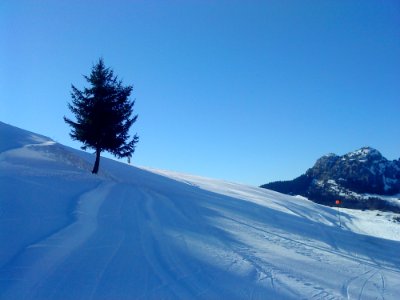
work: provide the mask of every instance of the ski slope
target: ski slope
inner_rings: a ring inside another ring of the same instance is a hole
[[[337,210],[313,203],[305,199],[288,196],[260,188],[166,171],[138,168],[104,158],[100,161],[100,174],[96,176],[90,173],[94,159],[92,155],[60,145],[43,136],[19,129],[0,122],[0,299],[397,299],[400,294],[400,224],[392,222],[389,215],[376,216],[376,212],[341,211],[342,228],[339,224]]]

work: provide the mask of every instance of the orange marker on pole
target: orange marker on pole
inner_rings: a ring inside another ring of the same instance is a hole
[[[341,205],[341,200],[336,200],[335,202],[336,206],[337,204],[338,212],[339,226],[341,227],[340,213],[339,208],[340,203]]]

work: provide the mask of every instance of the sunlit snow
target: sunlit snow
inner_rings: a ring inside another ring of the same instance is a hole
[[[299,197],[292,197],[256,187],[160,170],[138,168],[103,158],[100,164],[100,175],[90,174],[94,156],[60,145],[44,137],[5,124],[0,122],[0,282],[0,299],[397,299],[400,292],[400,223],[395,222],[393,214],[371,211],[365,212],[325,207]]]

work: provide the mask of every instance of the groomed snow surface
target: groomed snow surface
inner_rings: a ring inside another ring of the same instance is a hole
[[[390,215],[340,209],[340,228],[337,209],[321,206],[305,199],[288,196],[260,188],[164,171],[140,169],[102,157],[99,176],[90,173],[93,161],[92,155],[60,145],[42,136],[0,123],[0,299],[398,299],[400,292],[400,224],[393,222]]]

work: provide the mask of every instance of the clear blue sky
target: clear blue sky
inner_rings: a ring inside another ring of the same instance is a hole
[[[330,152],[343,154],[364,146],[376,147],[389,159],[398,159],[400,155],[400,6],[399,0],[325,1],[234,1],[81,1],[32,1],[6,0],[0,3],[0,121],[47,135],[64,144],[79,148],[79,144],[69,139],[69,128],[62,120],[63,115],[71,116],[67,108],[72,83],[81,89],[86,83],[81,75],[88,74],[100,55],[125,83],[134,85],[135,108],[140,117],[132,130],[141,138],[132,162],[137,165],[173,170],[257,185],[274,180],[292,179],[307,170],[320,156]]]

